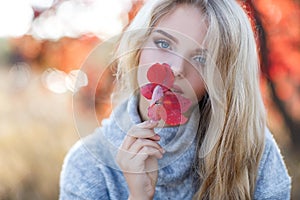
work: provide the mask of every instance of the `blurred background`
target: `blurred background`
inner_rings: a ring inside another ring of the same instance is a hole
[[[119,34],[135,15],[144,2],[135,0],[11,0],[9,1],[0,1],[0,200],[52,200],[58,198],[59,186],[59,177],[64,157],[69,149],[82,135],[78,133],[78,127],[88,134],[97,126],[90,119],[97,118],[98,121],[108,116],[111,110],[110,99],[110,94],[113,88],[113,71],[109,70],[105,64],[105,57],[110,55],[113,48],[113,43],[102,47],[98,57],[86,61],[87,57],[94,48],[114,35]],[[268,113],[268,124],[275,138],[279,145],[288,169],[293,181],[292,194],[292,199],[300,199],[300,0],[239,0],[241,4],[247,13],[255,29],[261,57],[261,88]],[[76,109],[78,113],[74,115],[74,99],[76,99]],[[81,70],[84,63],[86,70]],[[76,95],[80,88],[80,95]]]

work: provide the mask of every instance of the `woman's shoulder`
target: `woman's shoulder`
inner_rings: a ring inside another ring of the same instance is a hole
[[[280,164],[279,167],[279,168],[284,167],[282,168],[286,169],[283,159],[283,158],[277,143],[274,138],[273,135],[267,127],[265,130],[265,143],[264,150],[260,163],[259,171],[266,167],[268,167],[264,165],[276,164]],[[273,169],[276,170],[276,168]]]
[[[60,178],[60,199],[67,199],[71,197],[79,197],[86,199],[92,199],[98,197],[107,193],[104,180],[105,174],[104,174],[107,167],[103,161],[105,160],[103,156],[109,157],[109,151],[105,149],[101,143],[101,133],[98,128],[94,133],[81,139],[76,142],[68,152],[64,160]],[[95,187],[98,187],[98,190],[94,190]]]
[[[271,132],[266,128],[265,135],[265,145],[264,150],[259,166],[257,180],[255,195],[255,199],[260,199],[264,198],[269,199],[290,199],[291,179],[289,175],[281,153],[279,148]]]
[[[101,133],[97,128],[93,133],[87,136],[84,136],[79,139],[69,150],[65,158],[65,162],[69,162],[73,163],[75,162],[79,164],[79,163],[84,162],[91,162],[93,161],[92,157],[94,156],[90,153],[93,151],[97,151],[101,150],[98,148],[101,148],[97,145],[97,141],[100,139],[100,135]]]
[[[109,139],[103,133],[102,128],[97,128],[93,133],[78,140],[71,148],[67,154],[64,161],[63,168],[67,165],[75,165],[79,168],[84,169],[90,167],[98,167],[98,168],[103,166],[116,167],[114,162],[112,162],[114,156],[118,148],[115,144],[111,143]]]

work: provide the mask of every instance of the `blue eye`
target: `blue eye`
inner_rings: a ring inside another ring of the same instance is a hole
[[[170,49],[171,48],[169,42],[165,40],[157,40],[153,42],[160,48],[165,49]]]
[[[201,64],[205,64],[206,62],[206,57],[202,55],[198,55],[200,56],[195,56],[194,55],[193,60]]]

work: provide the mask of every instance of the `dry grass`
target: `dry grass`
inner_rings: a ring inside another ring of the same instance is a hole
[[[74,142],[79,138],[76,132],[72,116],[72,98],[71,94],[55,94],[43,88],[38,76],[32,76],[25,86],[19,87],[14,84],[14,80],[10,77],[6,71],[1,71],[0,74],[0,200],[10,199],[14,200],[25,199],[31,200],[38,199],[49,200],[57,199],[58,195],[58,191],[59,175],[64,157],[67,151]]]

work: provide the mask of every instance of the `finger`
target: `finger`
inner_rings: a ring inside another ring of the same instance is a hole
[[[144,122],[134,126],[129,130],[127,134],[133,137],[140,138],[149,138],[155,136],[156,134],[153,129],[158,125],[158,122],[150,121],[146,121]]]
[[[137,162],[143,162],[148,158],[151,156],[153,156],[158,159],[161,159],[163,156],[163,154],[155,148],[148,146],[144,146],[136,155],[133,159],[134,160]]]
[[[161,139],[160,135],[156,134],[153,136],[146,139],[149,139],[155,141],[159,141]]]
[[[152,129],[156,127],[158,125],[158,121],[150,120],[146,120],[148,121],[145,121],[136,125],[137,127],[144,128]]]
[[[126,135],[121,145],[121,149],[124,150],[128,151],[127,150],[131,147],[131,145],[138,139],[129,135]]]
[[[144,146],[139,152],[135,154],[131,154],[128,152],[122,151],[122,150],[118,152],[116,159],[117,163],[122,171],[131,172],[144,172],[146,166],[146,161],[151,158],[152,159],[161,159],[163,156],[163,154],[155,148],[148,146]]]
[[[131,127],[131,129],[130,129],[125,137],[123,142],[121,148],[125,150],[129,149],[131,145],[135,142],[136,138],[146,138],[148,137],[156,141],[160,140],[160,136],[154,133],[153,128],[157,126],[158,122],[152,121],[152,120],[150,121],[145,121],[137,125]]]
[[[137,139],[145,139],[143,138],[138,138],[128,135],[126,135],[120,147],[122,150],[129,151],[130,148]],[[160,136],[157,134],[156,134],[153,136],[146,139],[150,139],[148,140],[153,141],[158,142],[160,140]]]
[[[148,146],[146,147],[151,147],[155,149],[157,150],[155,151],[161,151],[159,152],[164,153],[164,149],[156,142],[148,139],[138,138],[131,146],[128,150],[130,152],[135,154],[139,152],[143,147]]]

